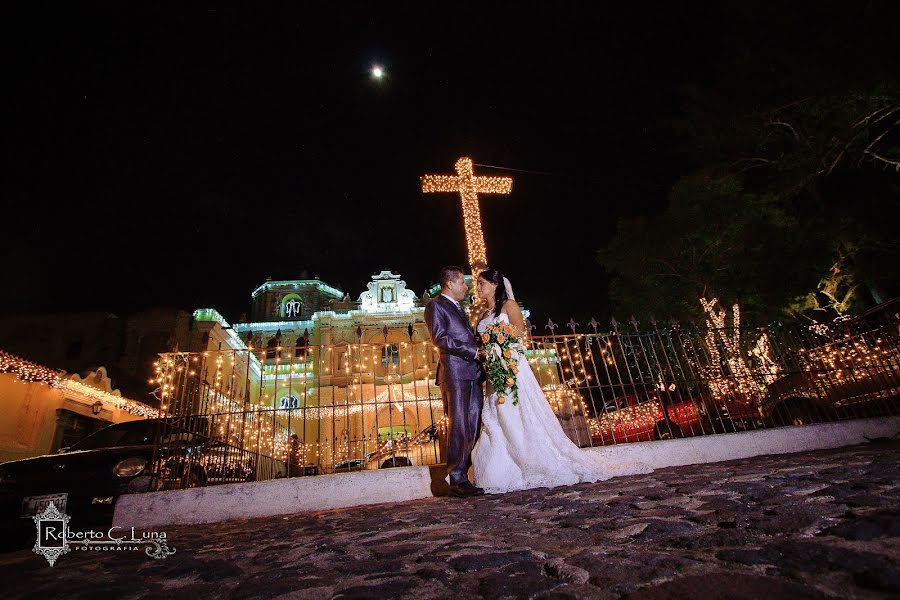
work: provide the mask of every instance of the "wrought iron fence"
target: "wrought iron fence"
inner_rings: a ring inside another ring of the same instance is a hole
[[[654,323],[645,330],[633,319],[626,328],[614,322],[608,332],[593,320],[585,332],[574,320],[563,326],[547,323],[547,335],[527,337],[529,363],[567,435],[579,446],[599,446],[895,414],[900,414],[900,304],[890,305],[880,312],[836,323],[786,324],[755,328],[741,326],[736,306],[733,315],[711,303],[706,307],[709,320],[703,328]],[[438,354],[430,341],[411,341],[405,344],[351,344],[162,354],[156,377],[162,389],[163,409],[170,417],[160,421],[154,461],[155,489],[159,489],[440,463],[446,426],[440,391],[432,381]]]

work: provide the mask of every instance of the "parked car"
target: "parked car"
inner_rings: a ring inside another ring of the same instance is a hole
[[[382,440],[376,450],[367,453],[362,457],[343,461],[334,466],[332,473],[357,471],[430,464],[428,458],[433,455],[437,463],[437,450],[436,446],[438,437],[437,428],[434,424],[422,430],[419,434],[412,436],[405,434]]]
[[[313,476],[322,474],[321,468],[317,465],[290,465],[290,477]]]
[[[195,460],[196,466],[200,467],[199,473],[206,484],[233,483],[281,478],[286,476],[286,465],[283,461],[242,449],[213,440],[206,444]],[[178,486],[177,475],[174,479],[176,488],[189,486]],[[172,478],[162,478],[167,481]]]
[[[405,435],[385,440],[378,449],[370,453],[366,457],[368,468],[379,469],[428,464],[429,453],[436,453],[437,449],[438,432],[436,426],[432,424],[424,429],[418,434],[413,436]]]
[[[354,460],[345,461],[336,465],[333,470],[334,473],[366,470],[367,466],[366,460],[360,459],[352,459]]]
[[[816,347],[805,349],[802,354],[804,358],[803,370],[788,373],[768,386],[764,407],[767,416],[774,425],[801,424],[849,417],[874,416],[888,412],[895,415],[900,411],[900,350],[894,345],[880,343],[878,332],[850,336]],[[869,353],[857,352],[858,347],[864,347]]]
[[[601,445],[685,437],[715,432],[717,429],[708,413],[706,402],[699,393],[693,394],[676,390],[661,390],[654,384],[638,384],[633,387],[634,392],[621,395],[605,402],[603,413],[589,421],[593,445]]]
[[[284,463],[245,452],[239,456],[235,449],[207,436],[205,421],[195,419],[190,423],[174,418],[162,420],[136,420],[109,426],[54,454],[7,462],[0,465],[0,528],[14,530],[34,526],[30,517],[44,510],[51,501],[62,511],[72,516],[74,526],[110,523],[117,499],[124,494],[275,477],[284,475]],[[166,435],[159,440],[163,458],[154,462],[154,444],[159,426]]]
[[[402,467],[409,466],[413,466],[413,462],[409,456],[392,456],[381,462],[378,468],[382,469],[387,468]]]

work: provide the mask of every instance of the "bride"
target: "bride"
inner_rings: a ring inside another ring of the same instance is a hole
[[[575,484],[581,482],[592,482],[622,474],[620,465],[603,465],[600,456],[579,448],[567,437],[549,404],[524,355],[519,354],[517,379],[518,403],[498,403],[498,395],[489,382],[482,412],[482,430],[472,454],[475,484],[489,493],[500,493],[514,490]],[[509,281],[497,269],[488,269],[479,275],[475,292],[488,306],[476,328],[480,335],[491,325],[501,321],[509,324],[520,339],[525,331],[524,319],[513,294]]]

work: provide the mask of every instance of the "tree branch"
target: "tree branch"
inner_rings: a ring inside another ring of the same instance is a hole
[[[772,109],[766,113],[762,114],[774,114],[780,111],[797,105],[805,102],[812,99],[814,97],[811,96],[793,101],[789,103]]]
[[[837,156],[828,168],[825,174],[826,176],[830,175],[845,153],[846,148],[840,151]]]
[[[872,141],[864,150],[864,154],[870,155],[875,159],[888,164],[894,166],[896,170],[900,171],[900,161],[890,159],[890,158],[882,156],[872,150],[873,146],[878,143],[881,139],[895,127],[900,125],[900,120],[898,120],[892,126],[888,128]]]
[[[889,116],[898,110],[900,110],[900,106],[890,106],[890,105],[875,111],[864,117],[852,125],[853,129],[861,126],[868,125],[867,121],[872,118],[880,112],[888,109],[888,112],[878,117],[871,125],[875,125],[880,121]]]
[[[788,129],[792,134],[796,141],[800,142],[800,137],[795,128],[790,124],[784,121],[776,120],[771,120],[766,124],[771,125],[777,125],[782,126]]]

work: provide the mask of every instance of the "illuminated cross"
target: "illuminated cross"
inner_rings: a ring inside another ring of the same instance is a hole
[[[472,159],[464,156],[455,162],[456,175],[426,175],[422,177],[422,190],[426,193],[442,192],[447,193],[460,193],[462,202],[464,225],[468,251],[468,257],[473,279],[477,279],[478,274],[487,267],[486,251],[481,220],[478,194],[510,194],[512,189],[512,177],[492,177],[474,176]]]

